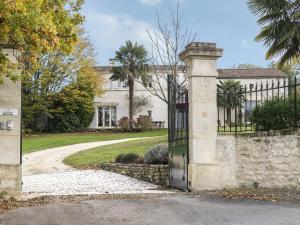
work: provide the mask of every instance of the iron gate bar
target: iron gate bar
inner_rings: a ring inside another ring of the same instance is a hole
[[[233,90],[227,90],[218,86],[217,91],[217,99],[218,109],[217,113],[218,119],[218,132],[249,132],[258,129],[251,119],[251,114],[254,109],[265,102],[273,101],[282,99],[284,106],[287,101],[293,114],[291,123],[289,123],[290,129],[294,129],[299,128],[300,117],[298,111],[300,106],[298,102],[300,83],[299,78],[295,76],[293,79],[283,79],[283,83],[278,79],[266,82],[264,86],[263,82],[241,86]],[[221,115],[221,109],[223,109],[223,115]],[[221,121],[221,117],[223,117],[223,121]]]
[[[168,97],[169,105],[168,103],[169,127],[168,131],[169,137],[169,158],[170,180],[170,186],[180,189],[188,189],[188,164],[189,160],[188,156],[188,91],[178,85],[174,77],[170,75],[168,78]]]

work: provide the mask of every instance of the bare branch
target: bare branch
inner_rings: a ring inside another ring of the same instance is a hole
[[[184,49],[186,45],[193,41],[197,35],[193,30],[184,25],[183,18],[183,14],[181,11],[180,2],[178,1],[175,7],[169,7],[169,22],[162,22],[158,12],[157,15],[157,30],[147,30],[152,48],[150,59],[151,65],[151,75],[149,75],[151,85],[147,86],[146,88],[150,93],[168,103],[167,89],[168,79],[168,75],[172,75],[175,79],[176,85],[180,90],[183,87],[187,87],[187,78],[181,74],[183,74],[184,63],[180,60],[179,55]]]

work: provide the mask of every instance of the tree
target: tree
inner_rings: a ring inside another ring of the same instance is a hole
[[[25,0],[0,0],[0,44],[7,44],[12,48],[21,51],[22,55],[18,55],[19,64],[17,67],[22,68],[21,73],[26,74],[30,74],[29,69],[35,70],[39,56],[44,54],[58,50],[64,53],[70,53],[77,42],[79,25],[83,23],[83,17],[79,12],[84,0]],[[3,45],[0,45],[0,83],[3,76],[8,76],[12,79],[18,79],[20,75],[15,73],[16,69],[9,61],[6,56],[2,51]]]
[[[95,96],[95,91],[92,85],[94,85],[90,76],[87,77],[85,73],[81,73],[85,71],[83,68],[83,71],[78,74],[76,81],[64,87],[61,91],[56,94],[50,96],[51,100],[51,106],[49,110],[49,117],[47,127],[47,131],[54,132],[68,132],[88,127],[92,120],[94,116],[94,105],[93,101]]]
[[[168,75],[170,75],[174,78],[169,80],[176,82],[178,84],[172,83],[172,84],[180,89],[186,85],[186,77],[184,76],[179,77],[179,74],[184,72],[185,68],[186,68],[184,64],[180,59],[179,55],[189,43],[195,39],[196,33],[188,27],[185,26],[183,22],[183,18],[180,6],[180,1],[178,1],[176,7],[169,9],[169,22],[162,22],[160,17],[157,13],[157,29],[147,31],[152,45],[152,51],[150,56],[151,72],[148,78],[148,82],[146,86],[147,90],[153,95],[168,103],[168,97],[166,93],[166,85],[168,82]]]
[[[125,46],[121,46],[119,50],[116,53],[115,59],[120,63],[120,66],[113,68],[113,74],[109,79],[114,80],[126,81],[128,85],[129,91],[129,126],[131,130],[133,127],[133,118],[134,112],[133,108],[134,88],[134,83],[138,80],[145,84],[147,81],[147,74],[148,70],[147,61],[147,53],[145,49],[142,45],[138,45],[137,43],[133,44],[131,41],[127,41]]]
[[[245,96],[244,95],[243,90],[239,81],[231,80],[224,80],[226,81],[221,81],[218,85],[218,96],[217,100],[218,104],[219,107],[223,107],[226,112],[226,117],[227,123],[228,125],[231,121],[231,110],[237,108],[235,107],[240,108],[243,104],[245,100]]]
[[[38,131],[43,131],[49,129],[49,118],[53,118],[53,113],[59,114],[52,109],[58,107],[53,102],[60,98],[62,92],[66,92],[75,91],[77,86],[79,92],[90,91],[86,88],[78,88],[83,86],[83,82],[86,87],[88,82],[94,93],[94,95],[99,94],[102,90],[101,86],[102,82],[101,76],[97,72],[94,67],[95,66],[93,46],[87,37],[82,33],[79,41],[75,47],[75,50],[70,54],[66,54],[60,51],[58,51],[40,56],[38,62],[38,69],[30,76],[24,77],[22,82],[23,102],[23,119],[24,127]],[[67,101],[73,101],[70,97]],[[85,93],[78,93],[78,95],[82,95]],[[67,87],[71,85],[73,88]]]
[[[141,112],[142,112],[143,109],[148,106],[151,106],[151,101],[150,103],[149,97],[146,97],[142,95],[140,96],[134,96],[133,99],[133,114],[134,116]]]
[[[298,76],[299,76],[300,72],[300,65],[298,64],[292,65],[294,64],[286,64],[284,65],[279,69],[287,75],[289,81],[294,81],[294,78]],[[270,68],[278,68],[278,62],[272,61],[271,62],[269,65]]]
[[[252,69],[259,68],[259,67],[253,64],[246,63],[242,63],[242,64],[235,65],[231,68],[238,69]]]
[[[256,41],[263,41],[268,48],[266,55],[266,60],[276,56],[280,56],[280,59],[278,65],[280,69],[284,64],[289,63],[299,63],[300,53],[300,0],[248,0],[248,4],[250,9],[252,13],[259,16],[258,24],[263,26],[260,32],[256,37]]]

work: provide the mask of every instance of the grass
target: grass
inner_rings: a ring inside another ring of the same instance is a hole
[[[111,132],[94,132],[72,133],[46,134],[34,135],[26,137],[23,137],[23,141],[22,145],[23,149],[23,155],[28,153],[46,149],[74,144],[91,142],[98,141],[114,140],[118,139],[140,137],[144,137],[167,136],[167,129],[163,129],[159,130],[142,132]]]
[[[64,159],[64,163],[71,166],[79,169],[88,168],[94,168],[101,163],[106,162],[114,161],[116,156],[122,153],[135,153],[140,155],[144,155],[147,150],[153,146],[160,143],[167,143],[167,137],[154,137],[154,138],[132,141],[116,144],[104,146],[92,149],[79,152],[68,157]]]

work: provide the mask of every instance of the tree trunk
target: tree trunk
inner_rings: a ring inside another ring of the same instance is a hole
[[[227,120],[227,122],[226,126],[229,126],[231,123],[231,108],[226,108],[226,112],[227,116],[226,114]]]
[[[129,129],[132,130],[133,128],[133,102],[134,86],[134,80],[131,78],[128,79],[129,95]]]

